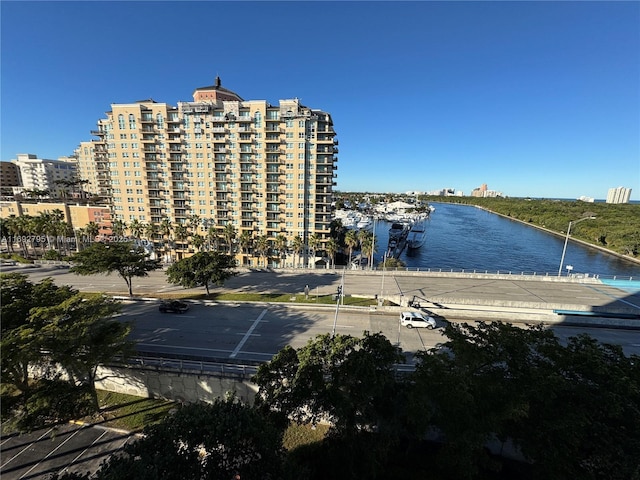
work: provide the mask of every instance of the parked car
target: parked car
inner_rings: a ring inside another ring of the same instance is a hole
[[[183,313],[190,309],[187,303],[177,300],[171,300],[169,301],[163,301],[159,307],[159,311],[163,313]]]
[[[425,328],[432,329],[436,327],[436,322],[434,318],[430,316],[425,316],[417,312],[402,312],[400,315],[400,321],[401,325],[410,328]]]

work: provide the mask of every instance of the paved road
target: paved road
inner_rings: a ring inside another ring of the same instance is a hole
[[[101,463],[123,447],[133,436],[129,434],[93,426],[83,426],[72,424],[63,424],[53,427],[48,427],[28,433],[9,435],[0,437],[0,475],[3,480],[32,479],[47,479],[54,473],[71,472],[83,473],[96,471]]]
[[[332,332],[336,321],[336,333],[361,336],[364,331],[383,333],[392,343],[397,343],[407,355],[410,363],[414,353],[433,347],[445,340],[441,331],[446,322],[441,318],[437,318],[437,328],[433,330],[400,328],[398,313],[341,308],[336,320],[335,308],[320,308],[273,304],[219,303],[191,302],[191,309],[185,314],[164,314],[159,312],[155,302],[126,302],[121,320],[132,321],[135,327],[131,335],[138,343],[139,349],[150,354],[176,354],[231,363],[238,362],[265,362],[286,345],[299,348],[317,335]],[[562,340],[580,333],[588,333],[603,342],[621,345],[627,354],[634,353],[640,355],[640,330],[558,326],[551,327]]]
[[[549,278],[545,281],[533,277],[509,276],[453,275],[429,273],[378,272],[302,270],[298,271],[242,271],[235,277],[227,281],[223,287],[213,287],[212,291],[267,293],[302,293],[308,284],[311,294],[325,295],[335,293],[339,285],[344,281],[344,292],[348,295],[376,296],[401,296],[404,302],[414,298],[433,304],[445,304],[449,306],[477,305],[521,308],[531,306],[535,308],[553,308],[557,305],[586,310],[596,307],[615,310],[640,313],[640,286],[630,290],[598,283],[580,283]],[[3,266],[2,272],[21,271],[29,274],[34,282],[50,276],[58,283],[71,285],[82,291],[101,291],[112,294],[127,295],[126,286],[123,280],[115,274],[109,275],[95,275],[83,277],[68,273],[66,268],[46,267],[28,268]],[[154,271],[147,277],[135,278],[133,287],[135,296],[147,296],[192,293],[204,293],[204,289],[185,289],[168,284],[164,271]]]
[[[364,331],[381,332],[395,343],[399,342],[404,351],[413,352],[434,346],[443,341],[441,332],[444,322],[440,319],[439,328],[432,330],[399,328],[399,315],[395,313],[380,314],[366,310],[341,308],[336,320],[335,307],[316,308],[274,304],[218,303],[192,302],[190,310],[182,314],[159,313],[156,302],[127,302],[120,318],[125,321],[133,321],[134,327],[132,338],[137,341],[139,350],[151,354],[177,353],[182,355],[226,362],[265,362],[286,345],[298,348],[317,335],[332,332],[335,320],[337,333],[361,336]]]

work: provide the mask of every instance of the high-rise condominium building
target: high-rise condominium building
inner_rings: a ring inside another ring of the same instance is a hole
[[[615,188],[609,188],[607,196],[606,203],[618,204],[623,203],[629,203],[631,193],[632,189],[623,187],[619,187]]]
[[[322,250],[329,236],[338,144],[330,113],[303,106],[298,99],[280,100],[277,106],[262,100],[244,100],[237,94],[223,87],[217,76],[214,85],[195,89],[192,102],[180,102],[175,106],[148,100],[127,104],[112,104],[106,118],[98,120],[98,129],[91,132],[99,139],[82,143],[76,153],[80,176],[91,181],[87,188],[94,193],[110,198],[114,221],[157,226],[156,233],[151,235],[158,249],[163,249],[171,236],[174,259],[187,256],[198,248],[195,234],[206,237],[212,228],[220,234],[218,241],[228,249],[230,225],[235,229],[235,240],[232,246],[240,265],[264,265],[267,257],[272,265],[291,265],[301,252],[287,256],[275,238],[284,235],[291,245],[296,236],[313,252]],[[265,239],[270,249],[265,252]],[[252,248],[250,237],[256,240]]]
[[[10,161],[18,167],[20,178],[20,187],[14,189],[15,194],[25,190],[46,192],[53,197],[61,197],[67,195],[67,187],[63,182],[68,182],[76,179],[76,166],[71,159],[64,157],[58,160],[40,159],[35,154],[18,154],[16,159]]]

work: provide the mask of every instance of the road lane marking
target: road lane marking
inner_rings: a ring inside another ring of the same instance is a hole
[[[26,472],[21,475],[20,479],[24,478],[40,465],[42,463],[46,461],[57,451],[73,438],[77,435],[80,429],[78,429],[62,442],[55,448],[48,453],[43,459],[34,465]]]
[[[96,445],[98,441],[102,439],[107,433],[108,433],[106,429],[99,437],[94,440],[90,446],[86,448],[69,463],[62,471],[58,472],[58,474],[61,474],[65,472],[72,466],[87,452]]]
[[[41,440],[47,435],[53,431],[53,428],[51,428],[48,430],[39,437],[34,441],[28,444],[21,450],[4,463],[0,465],[0,469],[4,468],[7,465],[16,458],[20,455],[26,451],[30,450],[33,444]]]
[[[262,319],[266,314],[268,310],[264,309],[259,316],[253,323],[249,329],[234,350],[230,355],[230,358],[235,358],[251,335],[253,331],[257,326]]]

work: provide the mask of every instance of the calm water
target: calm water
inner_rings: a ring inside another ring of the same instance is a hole
[[[427,242],[418,250],[404,250],[400,258],[408,267],[450,270],[500,271],[509,271],[513,273],[548,273],[557,275],[565,239],[471,206],[434,203],[435,210],[427,226]],[[566,265],[573,265],[573,273],[607,276],[640,277],[640,265],[579,245],[569,241],[563,265],[563,274],[567,274]],[[388,241],[389,222],[378,221],[375,228],[377,249],[376,262],[381,261]]]

